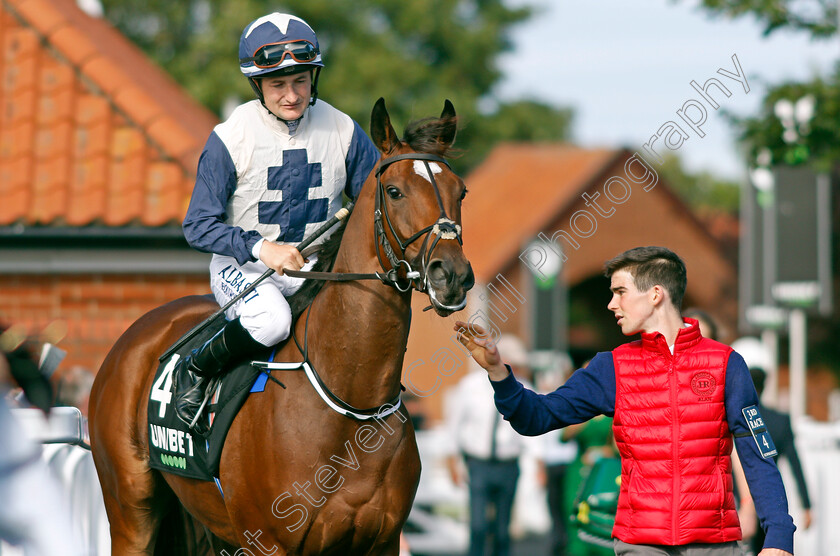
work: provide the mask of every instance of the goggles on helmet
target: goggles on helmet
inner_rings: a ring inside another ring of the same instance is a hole
[[[285,59],[288,54],[295,62],[306,64],[314,61],[319,56],[320,52],[318,48],[310,42],[305,40],[295,40],[269,44],[263,46],[258,49],[252,57],[240,59],[240,63],[254,62],[255,66],[262,69],[272,68],[280,65]]]

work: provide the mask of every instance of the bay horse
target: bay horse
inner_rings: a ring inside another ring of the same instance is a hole
[[[191,554],[340,554],[399,554],[399,534],[408,516],[419,480],[420,464],[414,432],[404,405],[392,413],[365,422],[337,413],[321,399],[302,371],[286,372],[279,377],[287,389],[269,382],[264,392],[249,397],[232,424],[221,459],[218,485],[150,469],[147,414],[149,394],[159,356],[186,332],[219,308],[208,296],[192,296],[176,300],[142,315],[115,343],[99,371],[90,396],[90,431],[92,450],[109,517],[113,555]],[[309,360],[335,398],[356,409],[398,406],[402,365],[408,338],[412,289],[428,294],[436,313],[444,317],[463,307],[475,277],[460,244],[460,206],[467,188],[442,158],[450,152],[456,133],[456,111],[447,99],[440,118],[430,118],[408,125],[403,141],[394,132],[383,98],[372,109],[370,135],[382,158],[368,177],[347,222],[333,264],[333,273],[386,273],[390,280],[326,282],[292,327],[296,339],[304,338]],[[288,341],[279,349],[276,361],[300,362],[304,359],[296,341]]]

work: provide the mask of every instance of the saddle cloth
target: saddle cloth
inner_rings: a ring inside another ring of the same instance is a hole
[[[225,323],[224,319],[218,319],[158,366],[153,384],[149,393],[148,420],[150,467],[173,474],[201,480],[211,481],[218,476],[219,464],[226,435],[236,415],[251,391],[263,391],[266,375],[247,361],[224,374],[211,400],[209,409],[200,418],[210,420],[210,433],[207,439],[191,435],[187,426],[175,415],[174,400],[175,369],[177,362],[212,337]]]

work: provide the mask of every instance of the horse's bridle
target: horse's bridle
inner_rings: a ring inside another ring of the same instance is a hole
[[[427,267],[436,246],[441,239],[458,241],[459,245],[463,244],[461,236],[461,227],[447,216],[434,175],[428,161],[441,163],[450,168],[446,160],[439,156],[427,153],[406,153],[392,156],[382,160],[376,170],[377,188],[375,200],[374,225],[375,236],[382,249],[376,248],[377,257],[391,284],[402,293],[413,287],[420,292],[426,292],[438,306],[447,310],[456,311],[463,309],[466,305],[466,297],[460,305],[448,306],[441,303],[435,298],[434,288],[429,289]],[[390,165],[401,160],[419,160],[423,162],[428,178],[432,185],[440,211],[439,218],[435,223],[420,230],[405,240],[398,235],[391,222],[385,201],[385,190],[380,177]],[[405,260],[405,252],[407,247],[424,235],[423,244],[417,257],[421,263],[421,272],[414,270],[409,261]],[[402,258],[398,257],[388,238],[383,222],[383,218],[400,249]],[[404,267],[406,271],[406,282],[400,283],[399,270]],[[381,250],[385,255],[391,268],[387,269]],[[434,238],[429,247],[429,239],[433,234]]]
[[[382,160],[376,170],[377,186],[374,217],[375,242],[381,245],[391,269],[387,269],[379,248],[375,245],[377,256],[384,273],[362,274],[303,271],[283,271],[290,276],[322,280],[345,281],[377,279],[405,293],[412,287],[421,292],[426,292],[439,307],[455,312],[466,307],[466,298],[457,306],[447,306],[437,301],[433,288],[428,288],[428,276],[426,269],[433,251],[440,240],[457,240],[462,246],[461,227],[447,217],[436,181],[429,165],[430,161],[450,166],[441,156],[425,153],[408,153],[391,156]],[[398,235],[391,222],[384,199],[385,192],[381,180],[382,173],[392,164],[404,160],[422,160],[435,193],[440,211],[438,220],[404,240]],[[303,346],[299,341],[293,330],[292,337],[303,356],[308,378],[318,393],[331,408],[344,415],[360,420],[382,417],[398,410],[401,404],[400,393],[383,406],[362,409],[351,406],[331,391],[311,364],[308,353],[308,330],[311,311],[307,311],[305,320]],[[404,259],[406,247],[425,234],[425,239],[417,257],[421,260],[422,274],[412,269],[411,264]],[[383,219],[399,246],[403,258],[398,257],[386,234]],[[402,283],[398,272],[404,266],[406,270],[406,282]],[[435,236],[429,248],[429,239],[431,234]],[[390,408],[384,414],[383,408]]]

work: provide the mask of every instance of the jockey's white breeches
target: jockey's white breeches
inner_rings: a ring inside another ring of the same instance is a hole
[[[291,309],[286,298],[299,290],[306,279],[279,275],[275,273],[266,279],[254,290],[227,310],[225,316],[230,320],[239,318],[242,325],[254,339],[266,346],[273,346],[289,337],[291,324]],[[267,266],[260,261],[247,263],[241,265],[232,257],[213,254],[210,265],[210,285],[217,302],[222,306],[247,287],[267,270]],[[302,270],[310,270],[318,258],[311,255]]]

